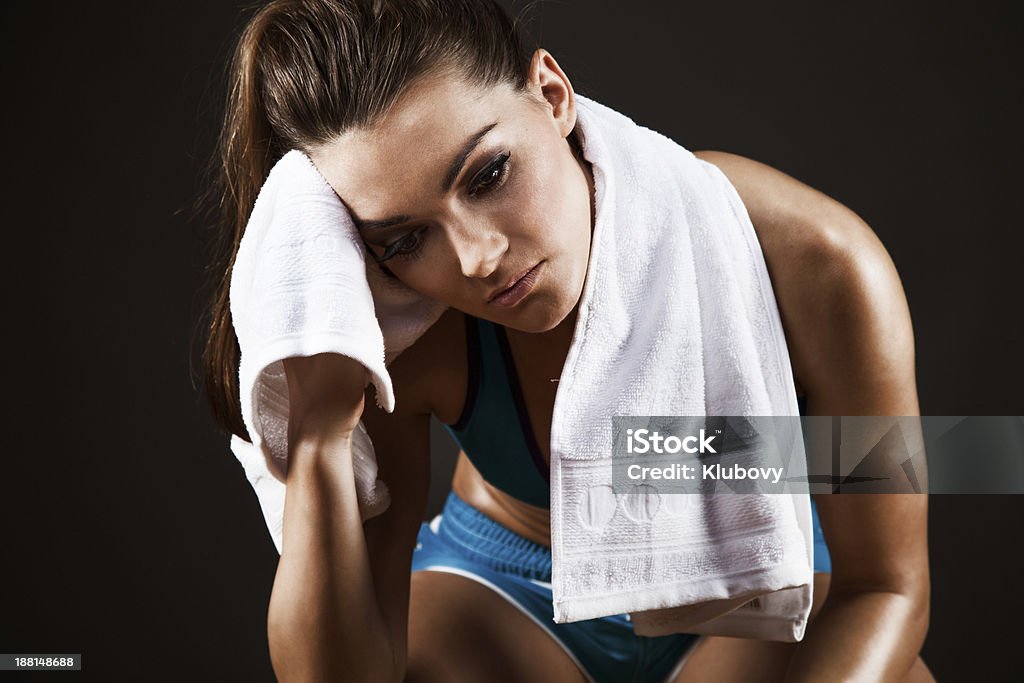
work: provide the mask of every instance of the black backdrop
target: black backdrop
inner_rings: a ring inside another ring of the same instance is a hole
[[[7,437],[11,436],[1,475],[0,653],[82,652],[84,671],[87,680],[272,680],[265,634],[266,611],[277,558],[254,495],[199,395],[197,319],[202,315],[206,227],[189,209],[201,186],[198,171],[211,152],[222,100],[224,64],[243,17],[239,4],[188,1],[173,3],[38,3],[2,7],[3,207]],[[1012,2],[943,7],[928,3],[630,3],[562,1],[535,6],[526,25],[534,37],[555,54],[579,90],[694,149],[721,149],[763,160],[835,197],[863,216],[885,242],[903,277],[916,328],[921,412],[934,415],[1024,415],[1020,257],[1022,9]],[[1008,496],[931,497],[932,625],[922,654],[940,680],[1008,680],[1019,637],[1024,557],[1017,541],[1022,499]],[[441,440],[431,506],[437,510],[451,465],[451,448]]]

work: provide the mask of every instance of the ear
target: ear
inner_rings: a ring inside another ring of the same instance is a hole
[[[552,55],[544,49],[537,49],[532,56],[528,79],[528,87],[531,92],[538,96],[550,106],[553,118],[561,136],[565,138],[570,134],[576,123],[576,111],[574,93],[571,83]]]

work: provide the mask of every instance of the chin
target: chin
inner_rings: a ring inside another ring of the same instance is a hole
[[[521,331],[535,334],[539,334],[551,331],[565,318],[556,318],[548,318],[535,324],[531,325],[526,329],[522,329]]]
[[[536,304],[520,313],[517,320],[508,326],[523,332],[538,334],[551,331],[563,323],[574,310],[578,297],[570,300],[563,291],[555,303],[549,299],[530,302]]]

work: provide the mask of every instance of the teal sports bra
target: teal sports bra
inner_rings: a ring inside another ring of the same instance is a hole
[[[532,505],[544,508],[550,508],[549,470],[532,429],[506,333],[505,328],[489,321],[465,315],[468,378],[466,399],[462,413],[454,425],[444,425],[485,480],[512,497]]]

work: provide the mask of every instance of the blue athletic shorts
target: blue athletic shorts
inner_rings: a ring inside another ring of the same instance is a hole
[[[429,570],[456,573],[490,588],[510,602],[550,635],[565,651],[592,682],[661,683],[673,674],[679,661],[695,643],[697,636],[685,634],[647,638],[635,635],[627,613],[568,624],[555,624],[551,596],[551,550],[526,538],[488,517],[451,492],[444,504],[444,509],[432,521],[421,526],[413,558],[413,571]]]
[[[458,497],[454,492],[449,494],[439,515],[421,525],[413,558],[413,571],[444,571],[457,574],[488,587],[507,600],[548,633],[567,653],[592,683],[667,683],[677,676],[683,660],[699,637],[691,634],[678,634],[648,638],[634,634],[629,614],[617,614],[569,624],[555,624],[551,596],[551,550],[526,538],[490,518]],[[827,572],[832,568],[813,501],[811,507],[814,529],[814,570]]]
[[[430,522],[421,524],[412,563],[412,571],[442,571],[464,576],[489,587],[529,617],[558,643],[592,682],[661,683],[675,677],[683,660],[699,637],[690,633],[647,638],[635,635],[627,614],[563,624],[553,622],[550,549],[519,535],[481,513],[451,492],[441,513]],[[815,571],[831,571],[815,508],[812,503],[815,545]]]

